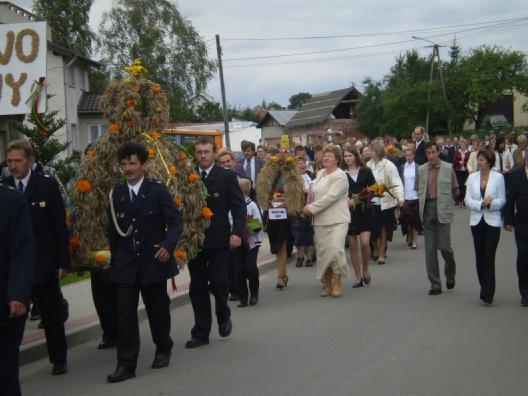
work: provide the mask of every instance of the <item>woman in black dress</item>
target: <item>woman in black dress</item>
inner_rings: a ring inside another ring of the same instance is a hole
[[[352,196],[359,193],[370,185],[375,184],[375,179],[370,169],[363,164],[359,152],[352,145],[346,144],[344,150],[344,169],[347,174],[349,185],[349,204],[351,216],[348,233],[348,239],[351,258],[356,278],[356,282],[352,288],[362,287],[365,284],[370,284],[371,279],[368,267],[369,261],[370,239],[373,221],[372,214],[372,209],[367,203],[361,207],[357,207]],[[361,263],[359,256],[359,247],[361,250]]]

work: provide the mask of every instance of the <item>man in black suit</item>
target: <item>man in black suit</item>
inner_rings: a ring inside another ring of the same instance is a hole
[[[189,293],[194,313],[195,324],[191,331],[191,338],[186,344],[186,348],[193,348],[208,344],[212,321],[211,306],[209,291],[215,298],[217,322],[219,326],[219,333],[222,338],[230,335],[232,329],[231,314],[228,304],[228,291],[227,268],[229,257],[229,249],[235,249],[240,246],[245,225],[246,211],[245,201],[235,173],[214,164],[216,147],[212,140],[206,137],[200,137],[195,142],[195,155],[198,162],[200,175],[208,191],[207,205],[213,213],[210,226],[205,232],[205,237],[202,250],[198,254],[189,264],[189,269],[191,280]],[[232,228],[227,215],[231,212],[233,223]]]
[[[426,143],[424,139],[424,135],[425,131],[423,126],[418,126],[414,129],[413,136],[416,145],[415,152],[415,164],[421,165],[427,162],[426,150],[425,147]]]
[[[19,374],[19,348],[23,335],[29,298],[31,293],[35,260],[34,241],[30,216],[26,200],[11,187],[0,185],[0,298],[2,302],[0,308],[0,395],[20,395]]]
[[[148,155],[146,148],[136,143],[125,143],[119,150],[117,155],[121,170],[128,181],[115,187],[110,193],[109,224],[109,237],[111,253],[111,280],[116,286],[117,314],[117,351],[118,365],[116,371],[107,377],[107,382],[118,382],[134,377],[139,352],[140,340],[137,308],[140,291],[146,309],[153,340],[156,345],[155,356],[151,367],[155,369],[168,366],[170,359],[173,342],[170,336],[170,300],[167,293],[167,280],[179,273],[173,253],[182,231],[182,223],[178,208],[168,190],[161,182],[145,178]]]
[[[519,286],[522,306],[528,307],[528,150],[524,150],[524,154],[525,166],[513,170],[509,175],[509,181],[507,193],[507,201],[504,214],[504,227],[508,232],[515,228],[515,237],[517,248],[517,269]]]
[[[238,162],[243,168],[248,178],[251,178],[253,188],[256,184],[256,180],[264,164],[264,161],[255,155],[255,144],[249,141],[241,141],[241,148],[243,152],[244,158]]]
[[[9,143],[7,149],[7,164],[11,175],[3,181],[23,193],[29,206],[36,249],[36,261],[32,295],[41,313],[47,344],[49,358],[53,366],[52,374],[57,375],[67,373],[67,346],[64,325],[64,312],[63,299],[58,279],[65,276],[70,266],[70,260],[68,244],[68,233],[66,225],[65,209],[59,188],[54,178],[48,175],[32,171],[33,157],[33,150],[28,140],[19,140]]]

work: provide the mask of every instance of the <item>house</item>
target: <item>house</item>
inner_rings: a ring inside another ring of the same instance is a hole
[[[67,124],[53,135],[61,142],[68,141],[72,142],[69,148],[69,153],[74,149],[83,150],[90,134],[90,130],[81,125],[82,116],[78,113],[78,106],[84,93],[89,91],[89,71],[94,68],[99,68],[100,64],[76,52],[53,43],[49,26],[46,25],[47,41],[45,45],[46,53],[45,70],[39,71],[41,77],[46,77],[48,98],[46,108],[40,111],[58,111],[57,117],[65,119]],[[9,2],[0,1],[0,27],[9,27],[8,25],[21,23],[30,24],[42,22],[33,14]],[[10,141],[21,137],[9,126],[10,122],[14,121],[21,122],[25,119],[27,111],[17,114],[0,112],[0,160],[3,159],[6,145]],[[97,125],[103,124],[102,111],[97,117]],[[21,97],[21,103],[25,103],[28,97]]]
[[[324,142],[324,133],[329,129],[335,132],[342,131],[345,137],[351,137],[357,132],[358,126],[357,122],[354,116],[355,107],[359,99],[360,93],[355,87],[348,88],[324,93],[314,94],[288,122],[286,126],[286,130],[291,137],[293,142],[304,144],[308,142],[319,144]]]
[[[280,140],[281,136],[287,133],[285,128],[287,124],[298,111],[282,110],[271,110],[266,112],[261,121],[257,124],[257,128],[261,128],[261,138],[266,145],[275,145],[280,144]]]
[[[205,93],[200,93],[191,99],[191,106],[194,112],[201,106],[208,103],[217,104],[218,102],[211,96]]]

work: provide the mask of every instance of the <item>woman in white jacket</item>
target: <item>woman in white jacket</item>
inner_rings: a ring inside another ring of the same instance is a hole
[[[395,210],[398,205],[402,207],[405,201],[404,194],[403,185],[396,166],[390,161],[385,158],[385,150],[381,143],[375,142],[370,145],[371,153],[371,160],[366,164],[372,171],[377,183],[390,187],[390,193],[386,193],[380,198],[373,198],[372,200],[378,224],[379,233],[377,233],[373,230],[371,238],[377,245],[374,251],[374,259],[378,260],[378,264],[385,264],[385,256],[387,248],[387,242],[392,240],[393,233],[396,223]]]
[[[477,166],[479,170],[469,175],[467,182],[467,187],[465,199],[465,204],[471,211],[470,224],[473,237],[477,272],[481,288],[480,297],[486,306],[492,305],[495,290],[495,261],[496,251],[500,237],[500,230],[503,225],[501,211],[506,201],[505,185],[503,175],[496,171],[492,170],[495,162],[495,153],[489,149],[479,150],[477,157]]]
[[[345,241],[350,221],[350,213],[348,205],[348,180],[345,172],[339,166],[342,160],[342,152],[339,146],[329,144],[323,148],[323,164],[324,168],[319,171],[311,187],[311,194],[314,198],[304,207],[304,216],[313,216],[314,232],[317,255],[317,279],[325,278],[325,289],[321,296],[326,297],[332,294],[334,298],[341,296],[341,277],[349,277],[350,271],[345,254]]]

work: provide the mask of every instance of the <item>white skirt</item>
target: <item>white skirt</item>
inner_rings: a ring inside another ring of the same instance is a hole
[[[345,241],[348,230],[349,223],[341,223],[332,225],[320,226],[314,226],[314,230],[315,244],[317,256],[317,279],[321,279],[329,266],[335,273],[349,278],[350,270],[345,253]]]

